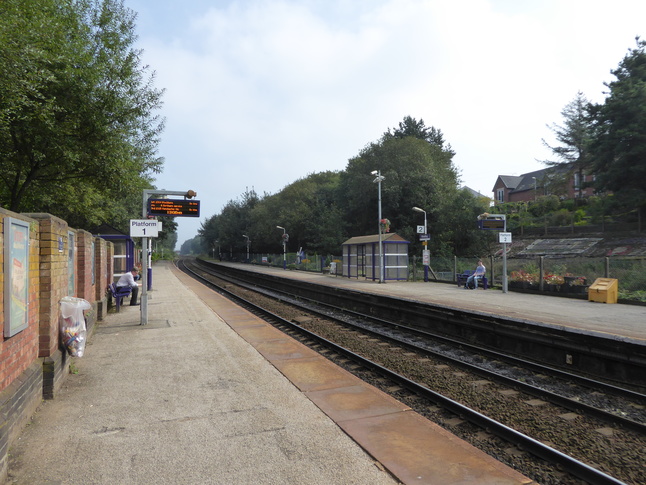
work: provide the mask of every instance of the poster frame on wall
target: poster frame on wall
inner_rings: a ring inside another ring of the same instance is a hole
[[[4,337],[7,338],[15,335],[28,327],[29,319],[28,311],[29,307],[29,233],[30,223],[16,218],[6,217],[3,222],[4,250]]]

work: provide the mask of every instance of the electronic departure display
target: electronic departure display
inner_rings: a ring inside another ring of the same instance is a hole
[[[499,219],[487,218],[489,219],[483,219],[478,221],[478,225],[480,229],[491,230],[496,230],[503,231],[505,227],[505,220]]]
[[[195,217],[200,217],[200,200],[169,199],[148,199],[148,207],[147,209],[148,215],[174,216]]]

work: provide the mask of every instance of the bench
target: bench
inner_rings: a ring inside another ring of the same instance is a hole
[[[120,312],[120,306],[121,308],[123,298],[131,295],[132,288],[126,286],[118,287],[113,283],[108,286],[108,290],[115,303],[117,313]]]
[[[464,287],[469,276],[475,273],[475,270],[467,270],[462,273],[456,273],[457,286]],[[488,287],[488,281],[486,277],[487,276],[477,277],[476,281],[477,285],[481,285],[485,291]]]

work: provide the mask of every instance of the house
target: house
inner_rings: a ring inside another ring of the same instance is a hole
[[[460,187],[460,191],[461,190],[465,191],[474,197],[479,199],[480,198],[491,200],[491,198],[490,197],[475,190],[465,185],[465,186]]]
[[[594,188],[586,186],[595,180],[592,175],[584,175],[582,181],[579,173],[573,170],[571,166],[565,165],[551,167],[517,176],[499,175],[493,188],[495,203],[531,201],[542,195],[556,195],[562,198],[569,198],[586,197],[594,194]]]

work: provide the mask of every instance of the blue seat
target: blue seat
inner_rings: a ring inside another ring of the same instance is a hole
[[[132,288],[126,286],[118,287],[114,282],[108,286],[108,289],[114,301],[115,301],[116,311],[120,313],[120,306],[121,308],[123,298],[131,295],[132,291]]]

